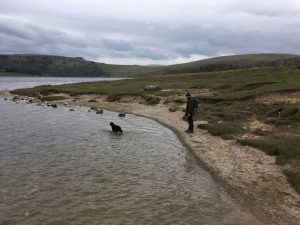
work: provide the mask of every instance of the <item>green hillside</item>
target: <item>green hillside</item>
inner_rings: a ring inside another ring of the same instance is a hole
[[[0,71],[5,75],[28,74],[26,75],[45,76],[71,76],[75,77],[78,76],[87,76],[91,77],[104,76],[105,74],[101,67],[99,67],[97,63],[89,61],[84,60],[83,58],[77,57],[73,58],[69,57],[56,56],[44,55],[0,55]]]
[[[149,66],[129,65],[117,65],[100,63],[98,65],[102,68],[105,74],[109,76],[122,77],[127,77],[142,76],[155,75],[159,75],[163,73],[163,70],[164,66]]]
[[[228,70],[261,67],[273,67],[292,66],[296,66],[296,67],[300,66],[300,55],[282,54],[273,54],[250,54],[242,55],[226,56],[207,59],[182,64],[172,65],[168,66],[164,68],[164,74],[188,73],[207,72]]]

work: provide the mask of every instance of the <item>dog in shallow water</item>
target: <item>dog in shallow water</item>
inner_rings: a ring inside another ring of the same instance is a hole
[[[122,135],[123,132],[120,126],[117,125],[112,122],[110,122],[110,126],[111,126],[113,132],[116,133],[121,133]]]

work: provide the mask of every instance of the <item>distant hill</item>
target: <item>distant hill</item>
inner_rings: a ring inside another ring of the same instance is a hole
[[[2,75],[18,75],[51,76],[93,77],[114,76],[118,76],[129,77],[137,75],[150,75],[155,74],[161,71],[158,67],[143,66],[133,65],[114,65],[94,62],[92,61],[87,61],[80,57],[68,57],[47,55],[25,54],[13,54],[9,55],[0,55],[0,72],[2,72]]]
[[[264,53],[262,54],[254,54],[238,55],[218,57],[196,61],[187,63],[167,66],[164,69],[164,74],[190,73],[207,72],[229,70],[240,69],[260,67],[273,67],[296,66],[296,67],[300,66],[300,55],[284,54],[278,54]]]
[[[82,58],[78,57],[75,58],[58,56],[42,55],[14,55],[0,55],[0,72],[20,73],[41,76],[91,76],[89,77],[105,76],[104,72],[101,67],[98,66],[98,63],[87,61]]]
[[[151,65],[147,66],[131,65],[116,65],[87,61],[80,57],[69,57],[45,55],[17,54],[10,55],[0,55],[0,75],[25,75],[50,76],[99,77],[108,76],[129,77],[151,75],[176,74],[181,73],[192,73],[218,71],[263,67],[283,67],[285,66],[300,67],[300,55],[282,54],[257,54],[239,55],[219,57],[196,61],[188,63],[171,65],[169,66]]]

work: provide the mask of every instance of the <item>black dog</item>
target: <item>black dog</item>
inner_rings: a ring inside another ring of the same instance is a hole
[[[111,126],[113,132],[116,133],[123,133],[123,132],[120,126],[116,125],[112,122],[110,122],[110,126]]]

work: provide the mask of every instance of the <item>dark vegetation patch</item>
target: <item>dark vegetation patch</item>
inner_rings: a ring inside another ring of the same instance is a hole
[[[299,124],[300,120],[300,104],[281,104],[277,105],[267,106],[267,111],[265,114],[265,122],[277,126],[293,126]]]
[[[269,155],[276,156],[276,162],[280,165],[284,165],[288,163],[290,163],[291,159],[295,158],[300,156],[300,138],[298,137],[283,137],[279,138],[276,138],[259,140],[255,139],[239,139],[238,142],[243,145],[248,145],[262,150],[268,154]]]
[[[287,177],[288,182],[292,185],[297,192],[300,193],[300,173],[299,171],[295,171],[285,170],[284,172]]]
[[[244,131],[240,123],[228,122],[222,122],[224,123],[206,124],[199,124],[198,127],[203,129],[207,130],[213,135],[222,137],[224,139],[234,139],[235,137],[236,136],[241,134],[245,132]]]
[[[251,83],[241,87],[235,89],[233,90],[238,92],[241,91],[251,90],[256,89],[261,87],[270,85],[278,83],[279,82],[260,82],[256,83]]]
[[[64,96],[42,96],[40,99],[43,101],[55,101],[68,99]]]
[[[155,96],[145,96],[144,99],[146,104],[149,105],[154,105],[159,104],[160,100],[160,98]]]
[[[272,133],[272,131],[258,128],[256,129],[252,132],[252,133],[258,136],[270,136]]]
[[[117,101],[121,100],[121,96],[119,95],[109,95],[106,99],[107,101],[112,102],[117,102]]]

